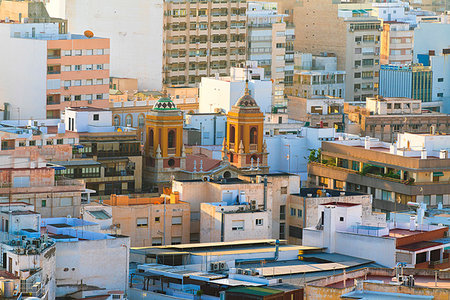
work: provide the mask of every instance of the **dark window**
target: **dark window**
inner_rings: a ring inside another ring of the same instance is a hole
[[[257,128],[253,127],[252,129],[251,127],[250,134],[250,144],[256,144],[257,142]]]
[[[150,129],[149,133],[148,142],[150,147],[153,147],[154,133],[153,129]]]
[[[155,217],[155,223],[159,223],[160,221],[160,217]]]
[[[438,81],[439,82],[443,82],[444,80],[444,78],[438,78],[437,82]]]
[[[289,226],[289,236],[295,238],[302,239],[302,228],[294,226]]]
[[[225,171],[227,172],[224,172],[223,177],[226,178],[230,178],[231,177],[231,173],[229,171]]]
[[[94,114],[93,116],[93,120],[96,121],[100,120],[99,119],[99,114]]]
[[[280,239],[285,239],[285,223],[280,223],[279,236]]]
[[[41,207],[46,207],[46,200],[42,200],[41,205]]]
[[[230,125],[229,141],[231,143],[235,143],[235,127],[232,125]]]
[[[175,132],[174,130],[170,130],[168,134],[168,147],[170,148],[174,148],[176,144],[175,137]]]
[[[175,165],[175,161],[172,157],[170,160],[169,158],[168,164],[171,168],[172,167]]]
[[[280,208],[280,220],[285,220],[286,216],[286,207],[285,205],[281,205]]]
[[[343,222],[344,221],[344,217],[340,217],[340,221]]]

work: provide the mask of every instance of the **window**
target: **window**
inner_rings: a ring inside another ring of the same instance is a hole
[[[243,231],[244,229],[244,221],[242,220],[232,220],[232,230],[235,231]]]
[[[429,206],[430,202],[430,195],[424,195],[423,198],[423,203],[428,204]]]
[[[77,56],[81,56],[82,55],[82,51],[80,50],[74,50],[74,55]]]
[[[263,224],[263,219],[256,219],[256,226],[262,226]]]
[[[101,64],[97,64],[96,67],[97,70],[103,70],[103,65]]]
[[[65,96],[64,97],[64,101],[71,101],[71,96],[67,95]]]
[[[96,52],[97,55],[104,55],[104,49],[97,49]]]
[[[160,221],[160,217],[155,217],[155,223],[159,223]]]
[[[63,52],[64,56],[71,56],[72,55],[72,51],[70,50],[66,50],[64,51]]]
[[[382,200],[389,201],[393,201],[392,196],[392,192],[384,190],[382,190]]]
[[[70,80],[66,80],[65,82],[64,80],[64,87],[70,87],[71,85],[71,81]]]
[[[436,204],[437,204],[441,203],[442,205],[443,201],[443,196],[442,194],[438,194],[437,196],[436,194]]]
[[[354,74],[354,78],[361,78],[361,73],[359,72],[355,73]]]
[[[74,82],[74,86],[81,86],[81,80],[75,80]]]
[[[176,217],[172,217],[172,225],[181,225],[182,223],[182,217],[180,216]]]
[[[63,70],[67,72],[67,71],[71,71],[71,66],[69,65],[65,65],[63,68]]]
[[[296,216],[296,209],[295,208],[291,208],[290,211],[291,216]]]
[[[443,82],[444,80],[444,78],[438,78],[437,81],[439,82]]]
[[[443,97],[443,93],[437,93],[437,97]]]
[[[174,148],[176,145],[175,136],[175,132],[174,130],[170,130],[168,133],[168,148]]]
[[[279,238],[281,239],[285,239],[285,223],[280,223],[279,234]]]
[[[74,71],[81,71],[81,65],[74,65],[73,68]]]
[[[75,95],[74,98],[75,101],[80,101],[81,99],[81,95]]]
[[[63,144],[63,139],[57,139],[57,143],[58,145]]]
[[[103,83],[103,79],[96,79],[96,84],[98,85],[102,85]]]
[[[29,146],[35,146],[36,145],[36,141],[32,140],[30,141],[29,142]]]
[[[394,105],[394,109],[401,109],[401,104],[399,103],[395,103]]]
[[[92,94],[86,94],[85,96],[85,100],[92,100],[93,96],[92,98]]]
[[[90,64],[85,66],[86,70],[93,70],[93,66],[94,65]]]
[[[53,140],[47,140],[46,143],[46,145],[53,145]]]
[[[41,203],[41,207],[46,207],[46,200],[42,200]]]
[[[161,246],[162,244],[162,238],[160,237],[155,237],[157,238],[152,238],[152,246]]]
[[[171,242],[172,246],[173,245],[181,244],[182,242],[182,237],[178,236],[180,237],[172,237]]]
[[[302,216],[302,210],[301,209],[297,209],[297,215],[300,219]]]
[[[102,100],[103,98],[103,94],[97,94],[96,97],[97,100]]]
[[[61,206],[72,206],[72,199],[71,197],[67,197],[65,198],[61,198]]]
[[[302,228],[294,226],[289,226],[289,236],[295,238],[301,239],[302,237]]]
[[[280,220],[285,220],[286,216],[286,211],[285,213],[286,207],[285,205],[280,205]]]
[[[86,51],[86,55],[93,55],[93,50],[91,49],[87,50]]]
[[[87,79],[86,81],[86,85],[92,85],[93,83],[92,79]]]
[[[148,219],[146,218],[138,218],[136,219],[137,221],[137,225],[135,226],[140,227],[147,227],[148,225]]]
[[[139,128],[143,128],[145,123],[145,118],[143,114],[140,114],[138,117],[138,124]]]
[[[342,222],[344,221],[344,217],[340,217],[339,219],[341,223]]]
[[[360,48],[355,48],[355,54],[361,54],[362,53],[362,49]]]
[[[93,116],[93,120],[96,121],[100,120],[99,119],[99,114],[94,114]]]
[[[256,144],[257,142],[257,128],[253,127],[252,129],[251,127],[250,134],[250,144]]]

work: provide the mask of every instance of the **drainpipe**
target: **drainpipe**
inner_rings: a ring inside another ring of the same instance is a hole
[[[214,140],[213,139],[213,143],[214,145],[218,144],[216,142],[216,123],[217,117],[215,114],[213,119],[214,121],[214,125],[213,138]]]
[[[267,207],[267,176],[264,176],[264,186],[263,193],[264,191],[263,198],[263,207],[265,211]]]
[[[224,210],[222,207],[221,212],[221,242],[224,242]]]
[[[275,254],[273,260],[276,261],[278,260],[279,256],[279,247],[280,241],[277,239],[275,243]]]

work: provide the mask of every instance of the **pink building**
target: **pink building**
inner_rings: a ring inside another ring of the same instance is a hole
[[[8,23],[0,23],[0,44],[5,45],[0,48],[0,56],[9,58],[0,61],[0,100],[4,106],[6,119],[47,119],[59,118],[65,107],[73,107],[86,106],[104,108],[108,107],[109,89],[110,49],[110,39],[94,37],[89,38],[82,34],[71,34],[66,32],[66,27],[57,22],[51,23]]]

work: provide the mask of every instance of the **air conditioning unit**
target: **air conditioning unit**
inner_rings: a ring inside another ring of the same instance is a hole
[[[218,263],[219,265],[219,270],[225,270],[226,268],[226,263],[224,262],[220,262]]]
[[[257,201],[255,200],[251,200],[251,206],[250,206],[252,210],[256,210],[257,206]]]
[[[210,263],[210,270],[213,271],[215,270],[216,263]]]
[[[88,104],[92,104],[94,102],[92,100],[88,100]]]
[[[252,270],[248,269],[244,270],[244,275],[246,275],[251,276],[252,274]]]
[[[220,264],[216,262],[215,264],[214,262],[214,269],[212,270],[217,271],[220,269]]]
[[[358,40],[357,45],[360,45],[362,43],[359,41]]]
[[[239,267],[236,271],[237,274],[244,274],[244,270],[240,268]]]

